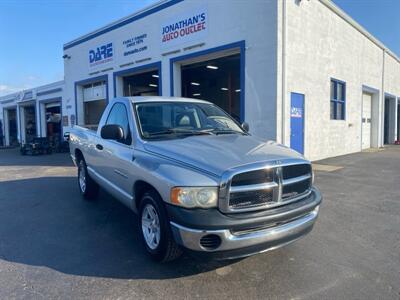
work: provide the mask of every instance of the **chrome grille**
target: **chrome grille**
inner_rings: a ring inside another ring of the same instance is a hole
[[[240,212],[264,209],[286,204],[302,198],[310,192],[312,183],[312,173],[311,164],[305,163],[301,159],[294,162],[275,162],[275,164],[261,166],[257,165],[239,169],[230,174],[225,174],[225,180],[227,181],[222,183],[220,191],[221,191],[220,208],[223,212]]]
[[[273,181],[273,174],[272,169],[260,169],[262,170],[258,170],[241,173],[234,176],[233,177],[231,182],[231,186],[235,186],[252,185],[264,183]]]

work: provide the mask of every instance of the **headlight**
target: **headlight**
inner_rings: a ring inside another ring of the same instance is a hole
[[[218,187],[176,187],[171,189],[171,203],[177,205],[182,206],[188,208],[192,208],[196,207],[205,208],[216,207],[218,199]]]

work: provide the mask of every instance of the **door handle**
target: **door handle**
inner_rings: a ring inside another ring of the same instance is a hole
[[[101,144],[97,144],[96,147],[98,150],[103,150],[103,146]]]

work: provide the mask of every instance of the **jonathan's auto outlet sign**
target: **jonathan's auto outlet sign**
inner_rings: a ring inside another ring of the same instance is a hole
[[[177,16],[163,23],[161,27],[161,42],[162,46],[167,47],[175,45],[179,43],[187,42],[193,40],[204,38],[207,32],[208,26],[208,18],[206,9],[202,8],[201,9],[197,9],[190,12],[187,12],[183,15]]]

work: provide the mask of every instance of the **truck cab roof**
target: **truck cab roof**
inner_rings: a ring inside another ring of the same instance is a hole
[[[154,102],[185,102],[202,103],[206,103],[211,104],[210,102],[203,100],[191,98],[176,97],[156,96],[137,96],[133,97],[119,97],[114,100],[116,100],[127,99],[133,103]]]

